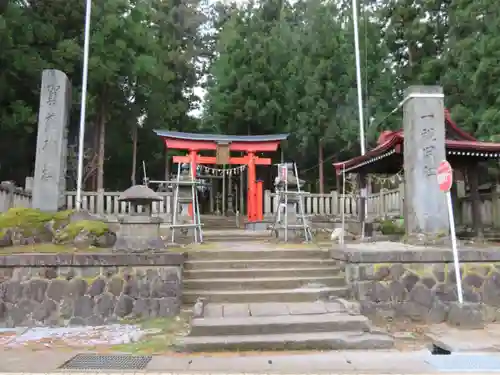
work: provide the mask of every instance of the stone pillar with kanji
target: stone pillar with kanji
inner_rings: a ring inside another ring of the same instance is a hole
[[[440,192],[436,173],[437,167],[441,161],[446,160],[445,137],[445,116],[443,90],[438,86],[411,86],[405,92],[405,103],[403,107],[404,145],[404,156],[405,196],[403,209],[407,235],[418,234],[449,234],[449,222],[445,192]]]

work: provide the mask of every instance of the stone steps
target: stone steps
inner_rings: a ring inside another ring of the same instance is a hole
[[[335,261],[330,259],[327,251],[307,248],[299,249],[271,248],[267,245],[247,243],[224,250],[190,252],[184,269],[183,300],[184,304],[195,303],[200,296],[205,302],[203,313],[193,319],[190,334],[179,341],[180,346],[189,351],[252,350],[293,350],[308,349],[319,350],[384,349],[393,348],[393,338],[387,335],[370,332],[369,320],[361,315],[352,314],[345,301],[331,301],[336,297],[343,297],[347,295],[342,267]]]
[[[240,242],[251,243],[257,241],[265,241],[270,239],[269,235],[261,235],[263,234],[255,235],[241,235],[237,234],[217,235],[212,235],[210,234],[206,235],[204,231],[203,238],[205,243],[216,242],[228,242],[228,243],[237,241]]]
[[[193,320],[190,336],[246,335],[252,335],[298,333],[327,332],[355,331],[364,332],[370,332],[370,326],[368,318],[360,315],[354,316],[336,313],[321,314],[265,316],[255,316],[243,318],[239,317],[231,318],[226,317],[222,318],[205,318]]]
[[[272,350],[359,350],[388,349],[393,348],[393,339],[388,335],[363,332],[349,332],[321,332],[299,333],[266,334],[258,335],[228,335],[206,336],[188,336],[183,338],[177,343],[187,351],[193,351],[202,352],[219,351]]]
[[[341,267],[335,266],[329,266],[323,267],[320,266],[316,267],[288,268],[270,268],[266,269],[256,268],[232,269],[194,269],[184,271],[184,279],[191,281],[195,279],[226,278],[224,279],[235,278],[251,278],[286,277],[309,277],[334,276],[341,275],[342,273]]]
[[[301,258],[287,259],[247,259],[243,260],[239,259],[203,260],[189,260],[185,263],[184,268],[186,270],[199,270],[222,269],[267,269],[286,268],[290,269],[305,268],[314,268],[330,266],[334,268],[337,264],[336,260],[328,259]]]
[[[347,289],[344,287],[322,287],[318,288],[282,289],[266,289],[244,290],[184,290],[183,295],[183,303],[195,303],[198,297],[204,298],[211,303],[245,303],[268,302],[313,302],[320,299],[327,299],[330,297],[343,297],[347,295]]]
[[[268,250],[253,250],[251,243],[243,249],[225,249],[210,251],[212,250],[190,251],[188,255],[188,261],[202,261],[206,260],[211,261],[224,260],[228,261],[245,260],[255,261],[256,260],[266,260],[270,259],[277,260],[310,259],[319,260],[324,259],[326,260],[330,258],[329,251],[318,249],[280,249],[278,246],[276,249]]]
[[[291,289],[300,288],[311,283],[323,285],[329,287],[340,287],[346,284],[343,276],[304,276],[300,277],[294,276],[288,276],[286,277],[230,278],[214,278],[185,280],[183,285],[185,291],[190,290],[247,290],[272,289]]]
[[[232,216],[221,216],[205,215],[201,215],[201,221],[206,229],[218,229],[216,230],[225,229],[230,229],[234,230],[237,229],[236,217]]]

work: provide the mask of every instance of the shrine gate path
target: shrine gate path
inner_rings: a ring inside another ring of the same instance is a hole
[[[248,171],[248,179],[247,194],[248,210],[247,214],[249,223],[263,220],[262,196],[263,198],[262,183],[256,182],[256,165],[271,165],[271,159],[257,156],[258,152],[275,152],[282,141],[288,139],[288,134],[236,136],[179,132],[155,130],[156,134],[164,140],[167,149],[187,150],[187,156],[173,156],[173,163],[189,163],[195,179],[197,164],[210,165],[247,165]],[[197,155],[201,151],[216,151],[216,156],[207,156]],[[231,156],[230,152],[244,152],[245,156]]]

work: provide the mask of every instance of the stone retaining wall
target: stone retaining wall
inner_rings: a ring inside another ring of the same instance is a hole
[[[401,250],[390,250],[386,251],[367,245],[366,248],[336,250],[332,252],[333,257],[345,262],[345,276],[350,292],[350,297],[360,301],[363,312],[368,315],[376,315],[391,319],[402,317],[410,318],[414,321],[433,323],[449,322],[455,325],[480,325],[486,322],[500,321],[500,252],[493,249],[461,249],[460,253],[463,294],[465,303],[461,306],[457,302],[458,298],[452,252],[446,249],[421,247],[401,245]]]
[[[183,254],[25,254],[0,256],[0,326],[10,327],[44,325],[56,326],[75,325],[98,325],[106,323],[116,322],[123,318],[139,318],[173,316],[179,314],[182,294],[182,268],[185,258]]]

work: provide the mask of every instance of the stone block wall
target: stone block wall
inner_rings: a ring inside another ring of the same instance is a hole
[[[347,250],[334,252],[334,257],[345,262],[345,275],[351,298],[359,300],[363,311],[367,315],[377,315],[392,319],[402,317],[425,323],[440,323],[446,321],[455,325],[480,325],[487,322],[500,322],[500,250],[460,249],[460,267],[464,301],[463,306],[457,303],[458,297],[452,252],[446,249],[402,246],[401,250],[377,251],[367,245],[366,249]]]
[[[0,327],[32,326],[98,325],[115,322],[125,318],[144,318],[173,316],[179,314],[182,295],[182,268],[184,260],[184,254],[27,254],[0,256]]]

